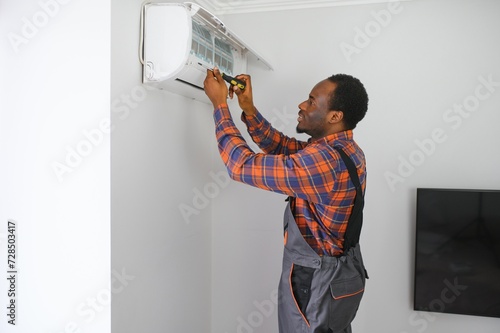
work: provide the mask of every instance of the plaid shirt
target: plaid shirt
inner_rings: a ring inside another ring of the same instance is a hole
[[[342,253],[344,236],[356,191],[348,174],[347,169],[340,156],[333,146],[340,146],[356,165],[363,191],[365,187],[366,171],[364,153],[353,140],[353,135],[351,130],[333,134],[315,141],[305,142],[290,138],[273,128],[269,122],[259,113],[253,116],[242,115],[242,119],[246,124],[251,137],[264,153],[255,153],[250,149],[233,121],[227,105],[223,104],[214,110],[214,117],[219,151],[232,179],[263,189],[291,196],[291,208],[297,224],[306,242],[320,255],[336,256]]]

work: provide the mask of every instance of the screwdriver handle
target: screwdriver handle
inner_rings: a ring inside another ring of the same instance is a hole
[[[235,78],[225,74],[226,73],[222,73],[222,78],[229,83],[238,87],[239,89],[244,90],[245,88],[245,82],[241,80]]]
[[[223,79],[232,85],[234,85],[238,87],[239,89],[244,90],[246,86],[244,81],[240,80],[225,74],[221,72],[221,75]],[[211,71],[213,71],[213,70],[202,63],[198,62],[198,65],[202,66],[202,67],[207,69]]]

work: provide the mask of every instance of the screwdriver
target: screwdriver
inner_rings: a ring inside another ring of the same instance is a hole
[[[239,89],[244,90],[245,88],[245,82],[243,81],[228,75],[222,72],[221,71],[221,75],[224,80],[232,85],[237,86]],[[213,69],[210,68],[201,63],[198,63],[198,64],[207,69],[213,72]]]

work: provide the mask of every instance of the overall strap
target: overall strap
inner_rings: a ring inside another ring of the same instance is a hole
[[[348,222],[347,228],[344,237],[344,254],[352,247],[358,244],[362,227],[363,217],[364,198],[356,167],[350,157],[339,147],[332,147],[338,151],[348,170],[350,178],[354,185],[356,190],[356,195],[354,201],[354,206],[351,212]]]

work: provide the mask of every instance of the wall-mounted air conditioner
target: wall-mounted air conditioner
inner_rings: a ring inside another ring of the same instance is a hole
[[[247,60],[256,59],[263,63],[268,69],[272,69],[271,65],[254,51],[232,32],[215,16],[197,4],[196,3],[145,3],[142,8],[141,19],[141,38],[140,55],[143,66],[143,83],[148,84],[208,103],[209,101],[203,90],[203,82],[206,75],[206,67],[212,68],[216,66],[223,72],[232,76],[247,72]]]

